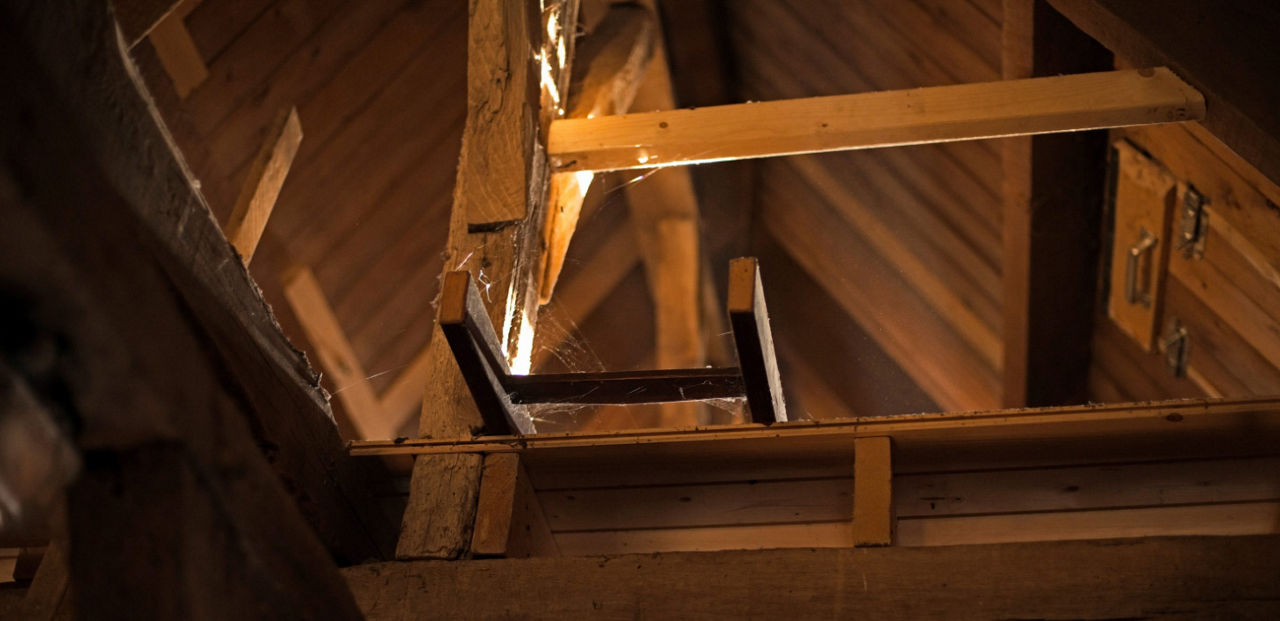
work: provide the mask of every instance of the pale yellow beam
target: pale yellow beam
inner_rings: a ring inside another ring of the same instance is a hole
[[[1015,136],[1197,120],[1205,117],[1204,97],[1164,67],[754,103],[632,114],[591,119],[565,119],[551,123],[548,151],[556,172],[618,170],[809,153]]]
[[[252,164],[225,229],[226,236],[240,254],[244,264],[249,265],[298,150],[303,134],[296,108],[291,107],[280,115],[273,125]]]

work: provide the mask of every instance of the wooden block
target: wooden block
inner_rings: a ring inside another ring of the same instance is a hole
[[[556,544],[524,467],[519,456],[514,454],[490,454],[485,456],[471,549],[472,554],[483,557],[521,557],[558,555]]]
[[[240,254],[244,264],[249,265],[294,159],[303,135],[296,107],[281,113],[272,126],[250,169],[225,229],[228,239]]]
[[[1111,255],[1110,294],[1107,313],[1117,325],[1146,351],[1153,351],[1162,312],[1164,279],[1171,247],[1170,222],[1177,195],[1177,180],[1162,167],[1124,141],[1114,143],[1115,171],[1114,241]]]
[[[182,9],[184,14],[190,10],[190,5],[198,4],[189,0],[112,0],[114,14],[126,46],[131,49],[150,33],[157,25]]]
[[[184,17],[181,12],[174,11],[153,27],[149,35],[152,44],[166,72],[170,77],[179,97],[184,99],[208,78],[209,71],[195,44],[185,26]]]
[[[786,421],[787,417],[781,382],[757,260],[753,258],[738,258],[731,262],[727,305],[752,421],[767,424]]]
[[[584,119],[566,119],[553,122],[548,147],[555,172],[616,170],[817,152],[1013,136],[1194,120],[1204,117],[1203,97],[1164,67],[1106,72],[721,106]]]
[[[889,546],[894,543],[896,520],[893,503],[892,438],[885,436],[856,438],[854,446],[853,541],[855,547]]]

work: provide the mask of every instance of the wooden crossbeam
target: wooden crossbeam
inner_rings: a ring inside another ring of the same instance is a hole
[[[784,155],[1003,137],[1204,119],[1204,98],[1165,67],[1152,68],[755,103],[583,119],[564,119],[551,124],[548,151],[556,172],[632,169]]]
[[[267,137],[253,161],[224,231],[228,239],[237,250],[246,266],[250,263],[295,157],[303,135],[296,107],[291,107],[280,114],[270,128]]]
[[[695,400],[740,398],[745,391],[742,372],[738,368],[709,369],[689,369],[592,373],[546,374],[509,377],[506,383],[511,393],[512,400],[518,403],[632,404],[681,402]]]
[[[162,18],[149,29],[148,35],[161,63],[171,80],[179,98],[184,99],[207,79],[209,75],[208,68],[185,25],[185,17],[198,4],[200,0],[184,0],[165,14]]]
[[[752,424],[710,426],[696,428],[594,433],[552,433],[523,437],[487,437],[455,441],[419,439],[400,442],[380,441],[354,442],[349,449],[353,455],[418,454],[451,454],[485,452],[552,451],[644,445],[661,451],[684,445],[691,451],[702,451],[712,444],[758,450],[765,443],[773,444],[777,452],[827,450],[847,451],[849,441],[862,437],[888,436],[894,438],[899,456],[907,449],[923,456],[936,449],[985,451],[999,444],[1024,452],[1043,443],[1055,450],[1073,450],[1083,446],[1095,452],[1112,445],[1134,454],[1151,443],[1166,444],[1175,440],[1190,442],[1204,450],[1214,449],[1210,444],[1225,437],[1233,438],[1223,450],[1265,450],[1280,434],[1280,397],[1260,397],[1239,399],[1181,400],[1154,402],[883,416],[821,421],[792,421],[768,426]]]

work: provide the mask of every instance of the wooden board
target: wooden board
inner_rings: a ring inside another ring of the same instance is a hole
[[[1143,350],[1149,352],[1154,350],[1162,316],[1164,280],[1172,246],[1171,225],[1175,203],[1178,198],[1177,181],[1167,170],[1125,142],[1113,143],[1115,162],[1114,229],[1111,263],[1108,314],[1124,332],[1134,338]]]
[[[556,172],[637,168],[838,150],[894,146],[1194,120],[1204,117],[1203,98],[1166,68],[1155,68],[838,96],[583,119],[567,119],[553,122],[547,147]]]
[[[476,562],[373,564],[344,571],[367,619],[398,619],[426,610],[456,618],[490,617],[632,619],[638,616],[699,619],[769,617],[837,618],[858,615],[887,619],[1098,618],[1269,618],[1279,614],[1276,574],[1280,572],[1280,536],[1154,539],[1123,542],[1071,542],[920,549],[804,550],[633,555],[610,557],[480,561]],[[507,597],[492,597],[493,585],[500,585]]]

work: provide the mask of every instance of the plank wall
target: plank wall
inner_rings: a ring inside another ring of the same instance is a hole
[[[860,415],[885,414],[929,400],[946,410],[994,407],[1000,391],[1000,162],[995,142],[969,142],[766,160],[759,165],[756,217],[757,236],[769,236],[808,278],[826,288],[844,316],[872,338],[880,351],[867,356],[893,360],[920,388],[912,398],[859,403]],[[998,80],[1000,76],[1000,2],[991,0],[870,0],[863,2],[750,0],[730,3],[730,40],[738,64],[740,100],[767,100]],[[834,355],[814,350],[778,326],[783,357],[804,357],[814,374],[835,394],[842,395],[850,382]],[[823,323],[818,305],[782,298],[769,300],[772,308],[799,326]],[[782,261],[761,266],[767,283],[794,278]],[[862,357],[856,349],[842,354]]]

